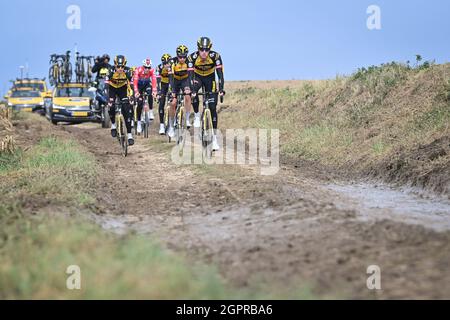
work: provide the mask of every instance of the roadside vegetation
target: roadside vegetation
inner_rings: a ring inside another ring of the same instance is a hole
[[[450,153],[449,147],[450,133],[450,64],[436,65],[417,56],[414,64],[394,62],[360,69],[350,76],[321,81],[237,82],[228,84],[227,100],[220,114],[221,127],[238,128],[269,128],[280,129],[282,155],[286,161],[305,159],[351,174],[378,177],[388,181],[430,188],[440,192],[449,193]]]

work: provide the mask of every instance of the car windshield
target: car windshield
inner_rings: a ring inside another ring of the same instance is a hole
[[[88,90],[87,88],[74,87],[72,88],[61,88],[57,89],[56,96],[57,97],[92,97],[92,95]]]
[[[18,97],[40,97],[40,93],[37,91],[13,91],[11,95],[11,97],[17,98]]]
[[[13,85],[17,88],[30,88],[41,91],[44,91],[44,85],[41,83],[34,83],[20,82]]]

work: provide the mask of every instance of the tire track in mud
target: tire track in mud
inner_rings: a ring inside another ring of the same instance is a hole
[[[221,273],[232,285],[240,287],[253,286],[256,282],[272,288],[297,288],[307,285],[312,287],[314,293],[320,296],[359,298],[450,298],[450,271],[450,231],[438,232],[420,225],[411,225],[389,220],[389,214],[384,214],[381,219],[360,219],[362,209],[353,201],[328,189],[310,175],[302,175],[299,169],[284,166],[276,176],[260,176],[244,167],[220,166],[220,168],[197,166],[178,166],[170,162],[167,152],[159,150],[166,142],[154,133],[151,137],[151,144],[137,137],[135,146],[131,147],[129,157],[121,158],[118,143],[109,136],[109,131],[92,124],[60,126],[56,129],[67,131],[93,153],[103,169],[99,181],[98,199],[99,207],[93,219],[106,229],[119,233],[133,231],[155,237],[172,249],[185,255],[193,261],[200,260],[217,265]],[[374,264],[381,266],[383,290],[374,292],[366,289],[367,267]]]

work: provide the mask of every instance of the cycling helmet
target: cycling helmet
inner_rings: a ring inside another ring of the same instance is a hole
[[[150,58],[145,58],[147,59],[143,60],[143,67],[146,68],[151,68],[152,64],[152,62]]]
[[[116,67],[122,67],[126,66],[127,62],[126,57],[122,55],[117,55],[115,58],[114,63]]]
[[[110,56],[108,54],[104,54],[102,57],[103,60],[107,59],[110,60]]]
[[[187,47],[184,45],[180,45],[179,47],[178,45],[176,52],[177,52],[177,56],[180,57],[187,57],[189,51]]]
[[[167,54],[164,54],[161,58],[161,62],[164,64],[168,63],[170,61],[171,57],[171,55],[166,53]]]
[[[212,46],[212,44],[211,40],[207,37],[201,37],[197,42],[197,46],[199,50],[204,49],[211,50]]]

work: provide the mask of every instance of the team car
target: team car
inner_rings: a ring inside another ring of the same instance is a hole
[[[59,122],[66,122],[77,123],[95,121],[93,122],[98,122],[98,117],[92,106],[96,94],[89,90],[89,85],[84,83],[70,83],[68,84],[59,84],[54,88],[52,98],[52,104],[47,107],[45,113],[47,118],[55,125]]]

